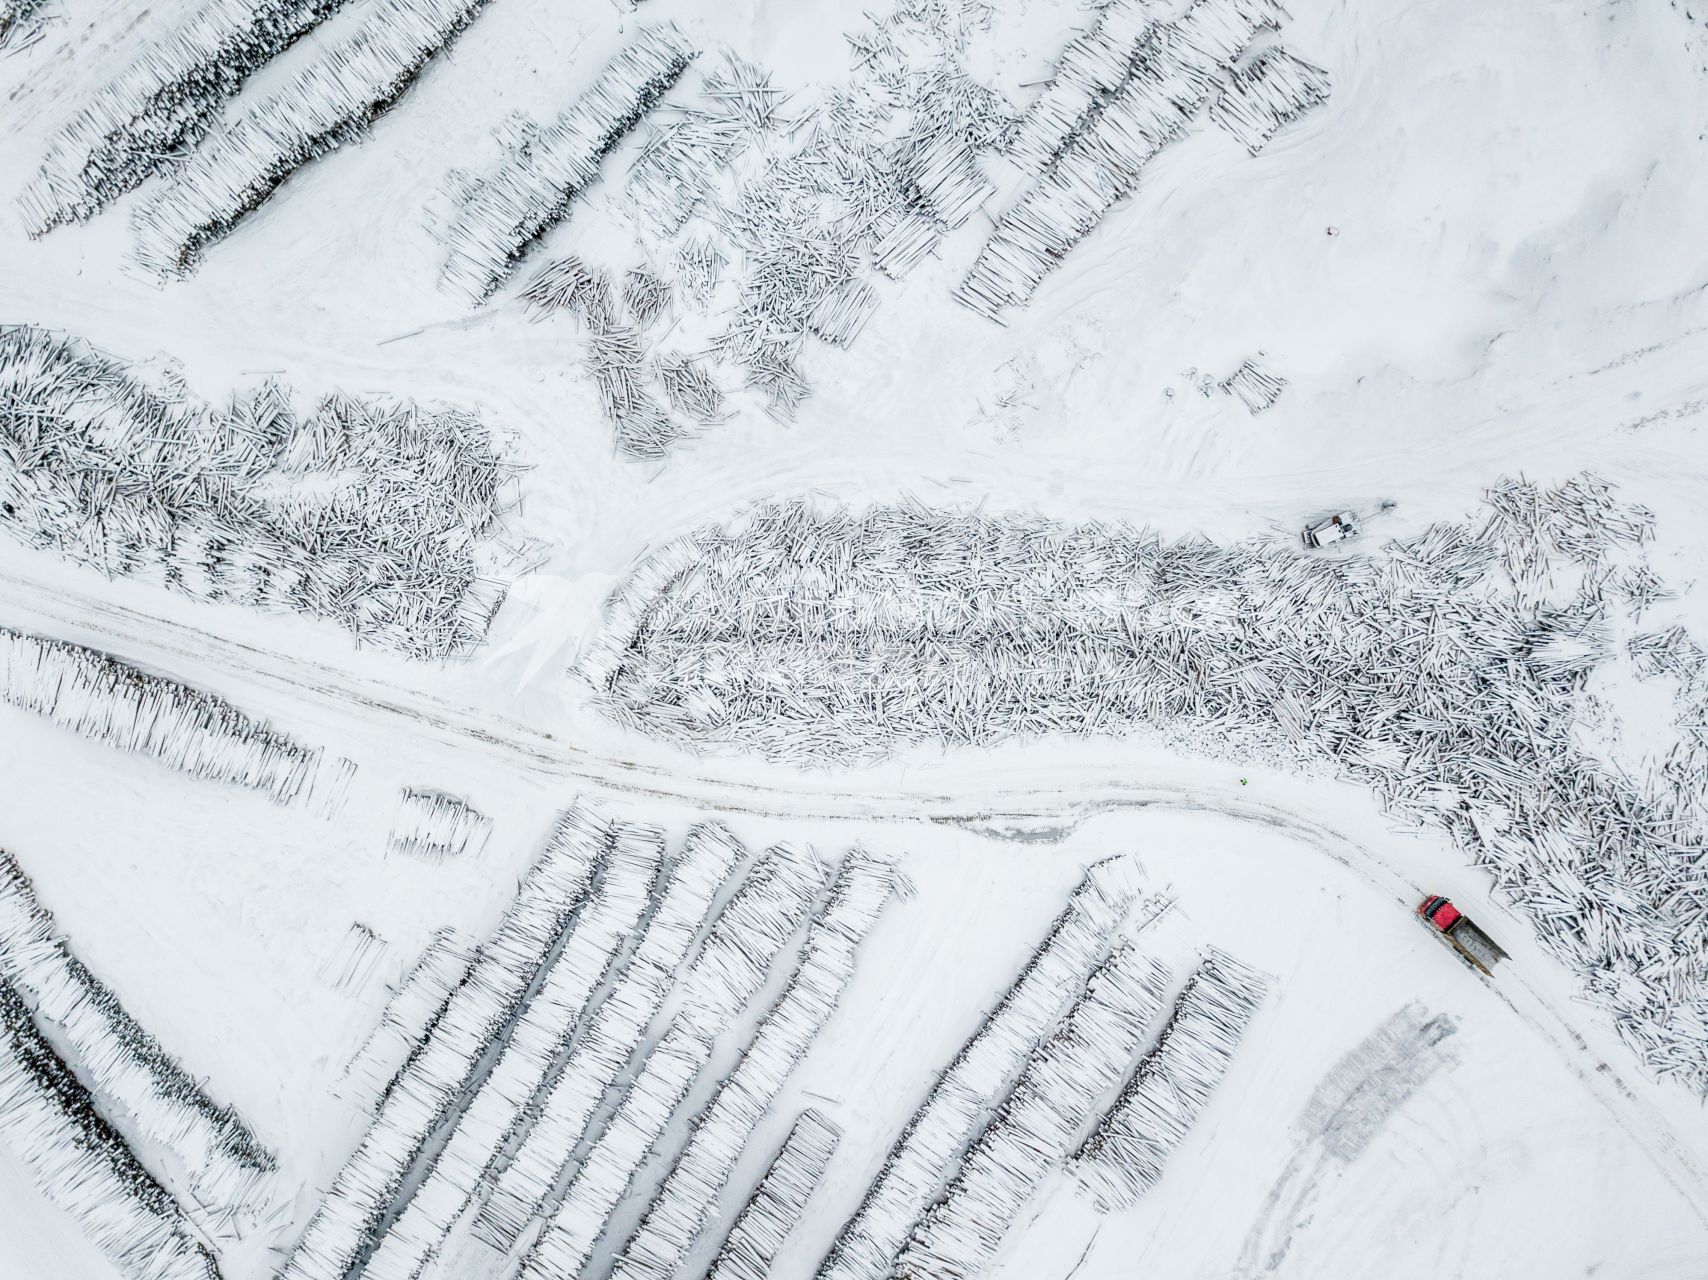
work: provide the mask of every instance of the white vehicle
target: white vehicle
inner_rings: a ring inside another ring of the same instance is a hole
[[[1303,542],[1310,547],[1322,547],[1358,536],[1360,530],[1352,514],[1348,512],[1340,512],[1322,521],[1306,527],[1302,533]]]

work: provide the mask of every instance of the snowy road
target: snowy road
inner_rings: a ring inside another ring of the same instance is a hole
[[[1147,766],[1141,778],[1127,765],[934,766],[917,772],[930,784],[897,784],[881,776],[866,788],[847,784],[869,774],[794,774],[783,787],[719,772],[715,761],[699,762],[701,771],[636,761],[567,744],[545,731],[394,684],[363,680],[335,668],[221,638],[14,572],[0,571],[6,590],[0,622],[99,646],[139,665],[175,675],[221,673],[220,691],[246,706],[256,706],[255,689],[278,706],[311,704],[334,722],[352,717],[391,740],[418,740],[431,749],[473,752],[536,777],[715,811],[800,820],[858,819],[958,825],[987,835],[1054,844],[1096,814],[1152,810],[1210,813],[1266,827],[1296,838],[1354,872],[1400,911],[1409,911],[1451,868],[1428,867],[1428,884],[1378,841],[1357,838],[1295,806],[1260,797],[1237,782],[1218,782],[1227,769],[1202,765]],[[1540,1046],[1574,1074],[1708,1226],[1708,1161],[1684,1143],[1652,1097],[1654,1085],[1630,1082],[1620,1050],[1602,1051],[1592,1041],[1614,1042],[1564,995],[1564,974],[1547,983],[1528,976],[1527,967],[1550,963],[1534,947],[1512,947],[1520,958],[1503,966],[1494,979],[1476,977],[1531,1030]],[[1524,926],[1509,914],[1499,920],[1509,938]]]

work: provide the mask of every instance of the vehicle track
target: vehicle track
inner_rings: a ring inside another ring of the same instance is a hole
[[[211,669],[240,681],[311,700],[336,714],[359,713],[364,725],[387,724],[398,733],[484,754],[538,776],[693,807],[786,820],[874,820],[960,826],[989,834],[994,822],[1049,823],[1063,835],[1100,814],[1150,810],[1214,814],[1279,831],[1319,850],[1407,912],[1426,894],[1390,857],[1316,818],[1184,768],[1129,779],[1113,767],[1005,767],[942,775],[936,788],[839,789],[826,774],[798,774],[786,788],[673,765],[668,768],[607,755],[560,742],[544,731],[384,681],[363,682],[334,668],[214,635],[0,568],[0,583],[9,588],[0,604],[0,623],[67,628],[112,644],[117,657],[193,681],[193,671]],[[1699,1155],[1682,1144],[1667,1121],[1573,1025],[1565,1004],[1529,980],[1518,963],[1508,962],[1496,978],[1470,973],[1535,1033],[1637,1143],[1708,1227],[1708,1169]]]

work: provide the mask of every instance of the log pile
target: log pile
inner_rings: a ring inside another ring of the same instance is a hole
[[[372,928],[358,921],[351,924],[340,947],[327,955],[319,970],[319,978],[338,991],[348,991],[364,986],[378,967],[387,944]]]
[[[1048,167],[1083,130],[1131,75],[1135,57],[1148,47],[1156,25],[1151,0],[1114,0],[1100,8],[1093,29],[1069,42],[1058,59],[1056,70],[1040,94],[1023,110],[1008,141],[1006,153],[1023,167],[1035,173]]]
[[[1264,362],[1259,358],[1245,360],[1230,376],[1218,383],[1218,389],[1225,394],[1236,396],[1252,415],[1257,415],[1274,404],[1287,384],[1287,379],[1268,370]]]
[[[491,832],[492,820],[460,798],[438,791],[408,788],[403,792],[388,840],[388,852],[434,862],[463,857],[472,851],[477,855],[485,846]]]
[[[809,1108],[800,1114],[778,1153],[730,1229],[707,1276],[707,1280],[767,1280],[776,1255],[802,1215],[838,1145],[841,1130],[817,1112]]]
[[[440,1014],[452,991],[461,984],[474,957],[471,945],[450,928],[440,929],[394,989],[378,1024],[358,1048],[345,1069],[339,1088],[341,1095],[372,1109],[394,1081],[416,1044],[424,1038],[430,1025]]]
[[[701,425],[718,422],[724,414],[724,393],[705,361],[679,355],[665,355],[656,362],[657,376],[673,411]]]
[[[1073,1159],[1072,1169],[1105,1212],[1129,1206],[1160,1179],[1163,1164],[1199,1116],[1211,1092],[1219,1084],[1248,1025],[1264,997],[1267,982],[1252,969],[1214,949],[1207,954],[1179,997],[1155,1047],[1140,1061],[1134,1076]]]
[[[213,128],[221,111],[254,73],[341,7],[346,0],[204,0],[186,20],[147,44],[116,79],[99,89],[89,103],[54,137],[39,171],[19,200],[29,231],[39,236],[59,225],[89,218],[166,167]],[[24,11],[36,6],[24,0]]]
[[[1040,1187],[1068,1155],[1081,1128],[1100,1100],[1123,1082],[1139,1044],[1161,1008],[1169,975],[1164,966],[1140,956],[1130,944],[1121,944],[1097,970],[1061,1028],[1028,1063],[1008,1101],[969,1152],[944,1196],[925,1213],[913,1232],[894,1272],[897,1277],[959,1280],[987,1273],[1002,1243]]]
[[[0,532],[109,574],[160,583],[199,599],[297,613],[334,622],[366,641],[426,659],[465,654],[483,639],[503,595],[503,584],[483,571],[499,524],[504,485],[512,474],[482,422],[466,414],[336,395],[300,415],[284,388],[270,382],[223,408],[169,396],[145,384],[137,372],[73,339],[28,326],[0,327]]]
[[[701,999],[714,982],[712,961],[700,961],[702,950],[718,955],[732,945],[749,945],[765,956],[777,945],[769,940],[794,927],[811,885],[786,864],[787,850],[768,853],[746,875],[748,855],[723,827],[701,826],[690,833],[666,909],[656,914],[631,963],[628,980],[607,999],[589,1031],[535,1105],[535,1122],[496,1177],[476,1223],[476,1234],[495,1248],[508,1249],[521,1235],[568,1172],[571,1155],[586,1136],[608,1091],[626,1071],[638,1071],[648,1050],[643,1037],[665,1003],[683,964],[690,966],[681,986],[689,1001]],[[737,880],[741,883],[706,933],[714,899]]]
[[[0,850],[0,985],[42,1025],[54,1028],[67,1055],[99,1094],[99,1105],[108,1120],[131,1131],[136,1139],[168,1154],[211,1230],[233,1235],[248,1228],[267,1210],[276,1159],[231,1107],[216,1103],[194,1077],[127,1012],[114,993],[77,960],[13,855]]]
[[[589,1018],[598,990],[623,968],[625,940],[643,930],[654,900],[664,852],[661,832],[636,825],[616,822],[611,831],[611,847],[575,925],[511,1030],[493,1067],[460,1114],[448,1142],[435,1158],[364,1268],[367,1280],[409,1280],[423,1271],[474,1196],[508,1134],[516,1131],[532,1099],[567,1055],[572,1039]]]
[[[423,1150],[490,1065],[490,1047],[504,1041],[529,993],[578,910],[594,874],[607,852],[608,831],[601,822],[578,808],[565,815],[499,925],[386,1092],[360,1145],[343,1166],[280,1272],[280,1280],[339,1280],[371,1252],[394,1200]]]
[[[660,264],[672,263],[685,309],[708,318],[705,350],[647,360],[647,309],[628,306],[626,322],[598,296],[584,299],[585,364],[593,374],[622,452],[637,459],[660,460],[690,433],[685,424],[720,420],[725,387],[739,387],[772,416],[788,421],[811,391],[800,360],[813,338],[843,348],[854,341],[880,302],[869,281],[874,269],[898,279],[919,263],[947,231],[965,223],[994,191],[977,158],[995,149],[1012,116],[1004,101],[967,71],[969,40],[991,20],[988,8],[975,0],[900,0],[851,36],[855,65],[851,76],[782,129],[782,97],[762,70],[732,57],[653,131],[631,168],[624,194],[652,254],[647,271],[662,276]],[[467,234],[469,270],[457,269],[462,287],[483,298],[510,269],[500,261],[523,237],[493,230],[547,200],[514,182],[517,193],[488,196],[477,185],[471,197],[508,208]],[[524,294],[548,301],[554,282],[544,273]],[[525,131],[517,147],[533,148],[533,134]],[[681,375],[691,359],[694,384]]]
[[[549,1280],[584,1268],[642,1162],[710,1060],[715,1039],[738,1020],[763,985],[771,963],[804,922],[823,893],[822,869],[810,854],[785,849],[771,866],[773,883],[752,901],[747,919],[723,915],[684,983],[682,1006],[656,1046],[648,1053],[611,1119],[574,1172],[520,1268],[523,1280]]]
[[[1177,20],[1148,22],[1137,5],[1112,9],[1108,28],[1070,46],[1071,72],[1060,91],[1052,85],[1016,136],[1022,154],[1040,173],[998,221],[996,230],[955,292],[956,299],[988,318],[1028,301],[1042,281],[1119,201],[1131,194],[1148,162],[1183,134],[1260,32],[1279,28],[1285,16],[1275,0],[1195,0]]]
[[[777,154],[707,216],[728,258],[742,265],[734,307],[713,348],[721,362],[735,367],[772,416],[788,421],[811,389],[798,364],[809,334],[843,347],[852,340],[878,301],[864,281],[874,266],[896,279],[918,264],[946,231],[964,224],[994,190],[977,165],[977,156],[993,149],[1012,119],[1006,104],[966,70],[968,40],[990,14],[961,0],[899,0],[894,10],[849,37],[857,61],[853,76],[798,123],[799,146]]]
[[[139,207],[134,218],[137,261],[163,278],[191,273],[209,247],[224,238],[301,168],[324,155],[363,139],[375,123],[403,97],[435,57],[477,18],[490,0],[375,0],[366,6],[361,22],[323,42],[313,58],[281,88],[248,103],[209,134],[189,157],[172,169],[163,188]]]
[[[946,1069],[898,1138],[853,1217],[845,1224],[817,1273],[818,1280],[881,1280],[895,1274],[902,1251],[928,1208],[940,1198],[995,1111],[1002,1106],[1035,1052],[1053,1032],[1108,955],[1140,902],[1137,866],[1128,858],[1113,858],[1094,866],[1000,1003]]]
[[[212,1255],[195,1238],[182,1209],[138,1161],[129,1144],[101,1117],[93,1098],[34,1026],[28,1009],[8,982],[0,979],[0,1139],[29,1170],[41,1193],[68,1213],[127,1280],[219,1280],[220,1272]]]
[[[767,136],[779,125],[783,96],[765,71],[728,52],[720,68],[706,75],[699,89],[704,106],[674,106],[668,118],[652,127],[626,178],[626,196],[659,238],[673,236],[709,199],[720,176],[739,155]]]
[[[1210,107],[1209,118],[1245,146],[1250,154],[1255,155],[1286,125],[1328,100],[1331,84],[1326,71],[1303,61],[1279,45],[1271,45],[1229,73],[1227,86]]]
[[[1642,633],[1631,637],[1626,646],[1634,667],[1640,677],[1668,676],[1688,684],[1696,680],[1708,665],[1708,654],[1693,640],[1682,626],[1675,625],[1663,631]]]
[[[40,15],[47,5],[47,0],[0,0],[0,50],[4,50],[25,27],[26,23]]]
[[[143,671],[93,650],[0,627],[0,703],[38,714],[81,735],[123,750],[145,755],[192,776],[254,789],[279,804],[291,804],[313,785],[322,755],[250,716],[218,696]]]
[[[566,311],[581,321],[584,338],[582,363],[598,390],[603,415],[614,429],[619,450],[634,458],[660,458],[686,429],[672,418],[653,390],[642,323],[633,311],[634,289],[625,289],[621,305],[608,274],[571,257],[548,263],[527,284],[520,295],[538,312]],[[640,300],[643,314],[649,311],[653,302],[644,295]]]
[[[618,1256],[612,1280],[666,1280],[682,1273],[692,1248],[713,1221],[718,1199],[758,1127],[830,1018],[854,973],[857,948],[891,897],[895,875],[891,864],[855,849],[844,858],[830,896],[809,930],[803,953],[785,989],[765,1017],[733,1071],[721,1083],[714,1098],[695,1121],[692,1137],[653,1199],[643,1219]]]
[[[634,268],[625,275],[623,294],[625,309],[642,332],[650,328],[669,311],[671,304],[671,290],[669,282],[646,268]]]
[[[446,286],[478,303],[493,295],[547,231],[567,218],[576,200],[596,181],[603,158],[640,122],[690,65],[697,51],[672,24],[644,29],[633,43],[609,63],[569,110],[548,125],[529,128],[496,166],[472,182],[443,233],[449,254],[443,275]]]

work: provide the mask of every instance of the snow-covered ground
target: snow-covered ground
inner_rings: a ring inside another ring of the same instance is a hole
[[[309,620],[190,600],[0,542],[0,625],[74,641],[217,693],[359,767],[348,805],[331,818],[181,775],[0,706],[0,833],[79,952],[141,1022],[280,1154],[281,1218],[223,1255],[231,1280],[272,1275],[363,1130],[364,1116],[331,1090],[403,972],[441,926],[490,932],[557,814],[577,797],[670,831],[717,816],[753,847],[785,839],[834,853],[857,843],[893,856],[917,890],[880,919],[841,1008],[753,1142],[731,1186],[750,1187],[801,1106],[820,1106],[844,1128],[843,1144],[775,1275],[809,1277],[932,1080],[1004,990],[1090,862],[1128,851],[1179,905],[1143,942],[1183,971],[1197,947],[1217,944],[1274,977],[1270,995],[1206,1113],[1137,1208],[1104,1217],[1058,1173],[1009,1240],[997,1273],[1006,1278],[1581,1275],[1693,1280],[1708,1268],[1708,1136],[1697,1101],[1649,1078],[1447,840],[1398,828],[1356,787],[1115,741],[1042,741],[802,773],[750,759],[694,757],[601,719],[566,671],[599,626],[602,597],[645,550],[759,499],[808,493],[1034,509],[1067,520],[1118,517],[1223,540],[1293,531],[1310,514],[1396,502],[1369,530],[1385,538],[1461,515],[1503,474],[1555,481],[1590,468],[1658,515],[1653,567],[1682,584],[1708,566],[1708,459],[1699,416],[1708,399],[1708,246],[1700,233],[1708,29],[1667,5],[1293,0],[1286,43],[1333,76],[1333,97],[1254,158],[1214,128],[1181,142],[1002,328],[950,300],[990,226],[978,215],[903,283],[878,282],[883,305],[849,351],[816,346],[804,362],[815,391],[788,426],[748,408],[653,464],[619,458],[567,321],[536,323],[506,295],[475,314],[436,284],[443,252],[427,226],[451,169],[490,161],[490,134],[508,112],[558,109],[636,29],[627,6],[499,0],[367,140],[309,166],[185,280],[160,287],[130,262],[129,198],[92,222],[29,241],[11,203],[60,122],[184,4],[54,0],[39,42],[0,53],[0,321],[63,328],[128,361],[178,360],[190,390],[213,401],[270,374],[301,390],[405,396],[477,409],[528,465],[512,529],[545,545],[542,567],[514,583],[488,646],[462,664],[413,664]],[[1412,1003],[1453,1022],[1440,1061],[1351,1159],[1332,1153],[1304,1118],[1313,1093],[1347,1053]],[[648,0],[640,14],[751,58],[793,93],[847,78],[848,5]],[[108,1280],[110,1267],[0,1143],[0,1276]],[[1088,13],[1076,0],[998,0],[978,70],[1022,103]],[[463,795],[495,821],[481,855],[432,865],[385,855],[398,792],[412,785]],[[543,247],[625,269],[643,256],[610,180]],[[1424,892],[1448,893],[1513,954],[1493,981],[1462,967],[1410,914]],[[1200,387],[1259,351],[1289,385],[1262,416]],[[358,920],[387,942],[372,978],[340,992],[320,972]],[[1708,596],[1697,590],[1655,613],[1708,632]],[[299,46],[255,81],[264,91],[312,52]],[[1643,690],[1618,689],[1618,706],[1640,725]],[[1000,209],[1018,179],[993,161]]]
[[[1251,813],[1159,809],[1104,813],[1081,822],[932,823],[727,816],[747,843],[806,836],[824,850],[855,842],[898,854],[918,893],[893,908],[869,943],[844,1007],[756,1141],[745,1176],[756,1177],[795,1105],[820,1105],[847,1133],[811,1216],[777,1271],[805,1277],[927,1086],[1041,935],[1086,861],[1115,852],[1136,852],[1152,885],[1177,896],[1175,915],[1144,936],[1146,948],[1179,965],[1200,944],[1226,945],[1276,977],[1273,991],[1207,1118],[1174,1156],[1169,1175],[1134,1211],[1103,1218],[1059,1178],[1016,1234],[1000,1275],[1065,1276],[1084,1252],[1084,1276],[1120,1276],[1139,1263],[1167,1275],[1567,1274],[1602,1264],[1628,1276],[1688,1276],[1701,1257],[1704,1145],[1694,1105],[1633,1075],[1618,1045],[1569,1002],[1567,986],[1511,921],[1499,937],[1516,958],[1495,985],[1479,979],[1418,926],[1391,887],[1421,872],[1475,913],[1497,919],[1474,874],[1452,866],[1440,843],[1386,831],[1355,794],[1258,775],[1232,784]],[[3,767],[15,782],[7,838],[90,961],[174,1051],[211,1077],[280,1151],[300,1216],[359,1134],[359,1116],[329,1093],[393,981],[440,925],[487,930],[569,786],[487,768],[467,752],[462,783],[502,816],[482,862],[417,869],[384,857],[384,772],[420,777],[404,753],[364,775],[346,820],[327,824],[72,741],[7,712]],[[1351,1161],[1325,1154],[1304,1127],[1303,1108],[1337,1060],[1412,1001],[1455,1022],[1444,1059]],[[373,979],[350,993],[334,992],[317,972],[353,918],[368,924],[390,944]],[[651,801],[616,808],[677,827],[705,811]],[[56,1221],[30,1210],[31,1234],[7,1237],[21,1268]],[[1331,815],[1340,832],[1281,826],[1262,812]],[[66,1276],[106,1274],[75,1249],[60,1261]],[[1582,1020],[1587,1049],[1559,1032],[1559,1013]],[[1656,1147],[1668,1131],[1685,1142],[1683,1156]],[[30,1205],[26,1183],[7,1202]],[[75,804],[61,797],[75,772]]]

